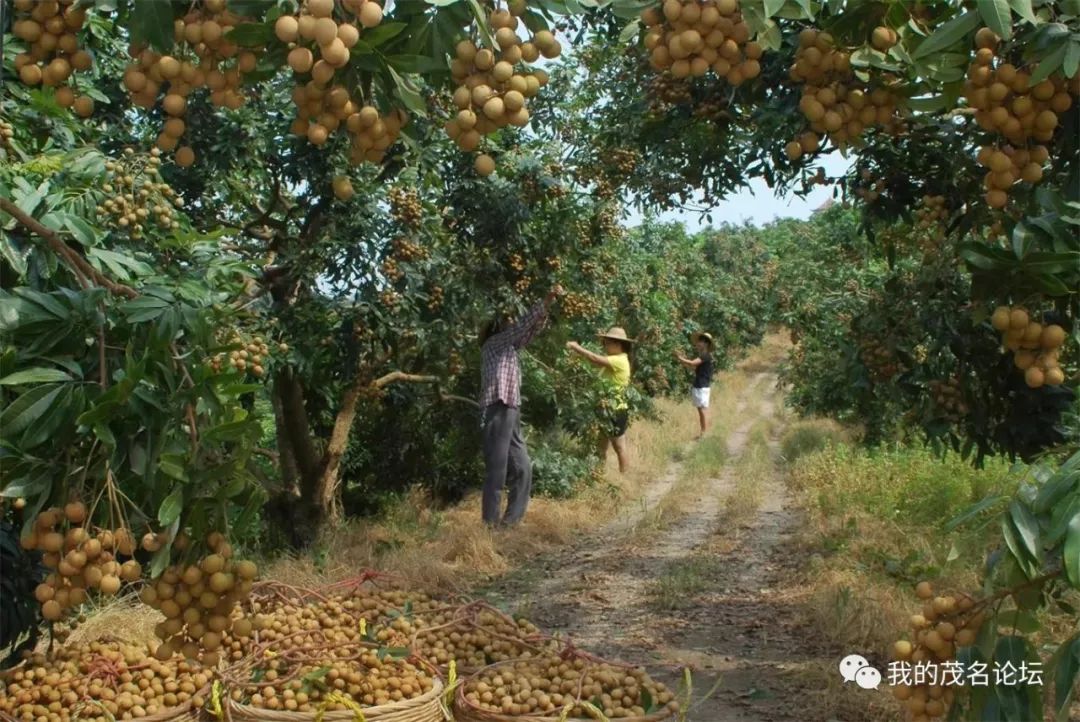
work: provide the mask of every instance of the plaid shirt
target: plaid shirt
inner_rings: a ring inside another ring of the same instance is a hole
[[[526,315],[508,328],[493,335],[485,342],[482,348],[481,386],[480,407],[484,409],[493,403],[500,402],[511,408],[520,407],[520,396],[521,374],[518,354],[518,350],[528,344],[542,327],[546,317],[546,307],[541,301],[531,308]]]

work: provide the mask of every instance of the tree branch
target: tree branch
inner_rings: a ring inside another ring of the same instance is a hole
[[[92,280],[112,293],[130,298],[135,298],[140,295],[134,288],[114,282],[95,269],[79,254],[62,240],[56,232],[48,228],[28,214],[24,212],[11,200],[0,197],[0,209],[11,215],[23,226],[46,241],[49,246],[69,267],[78,276]]]
[[[479,403],[473,399],[456,395],[444,393],[440,393],[439,398],[442,402],[453,401],[457,401],[471,405],[479,409],[480,407]]]
[[[373,381],[371,384],[374,388],[380,389],[395,382],[416,383],[433,383],[439,380],[437,376],[411,374],[400,371],[393,371]]]

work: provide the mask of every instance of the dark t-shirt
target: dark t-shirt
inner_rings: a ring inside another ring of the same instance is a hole
[[[701,363],[696,366],[693,387],[696,388],[706,388],[710,387],[713,374],[713,361],[709,352],[705,352],[699,356]]]

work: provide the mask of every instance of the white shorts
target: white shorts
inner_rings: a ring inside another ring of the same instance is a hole
[[[705,387],[707,388],[691,388],[691,395],[694,407],[700,409],[709,408],[711,388]]]

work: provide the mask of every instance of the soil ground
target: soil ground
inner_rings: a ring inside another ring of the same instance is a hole
[[[622,516],[564,549],[528,564],[477,592],[602,656],[644,666],[674,689],[682,683],[685,668],[691,670],[694,701],[687,719],[697,722],[807,722],[830,719],[866,719],[855,716],[839,718],[822,697],[836,691],[840,655],[816,656],[821,650],[807,650],[811,632],[803,626],[806,587],[799,582],[807,553],[796,544],[801,519],[778,467],[778,439],[783,429],[782,408],[772,369],[745,371],[751,376],[734,408],[715,409],[717,433],[726,433],[726,459],[698,484],[681,483],[686,458],[694,453],[693,442]],[[764,472],[742,477],[752,432],[764,429]],[[649,528],[649,514],[668,501],[682,511]]]

